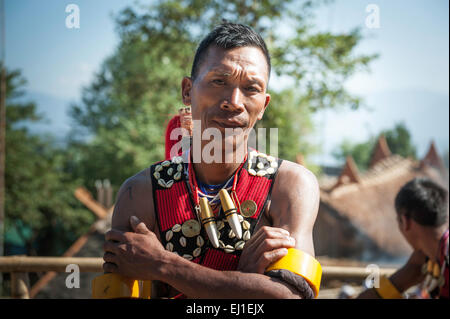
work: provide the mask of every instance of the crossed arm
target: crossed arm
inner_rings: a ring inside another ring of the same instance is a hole
[[[104,270],[143,280],[158,280],[168,284],[191,298],[302,298],[298,291],[283,281],[264,275],[264,270],[273,262],[287,254],[287,248],[294,247],[313,255],[312,228],[317,214],[319,199],[318,185],[314,176],[302,166],[284,160],[274,185],[271,204],[268,215],[270,226],[262,226],[247,243],[242,253],[237,271],[218,271],[188,261],[178,255],[165,250],[158,239],[152,200],[149,196],[152,192],[146,170],[125,182],[120,191],[113,217],[112,230],[106,234]]]

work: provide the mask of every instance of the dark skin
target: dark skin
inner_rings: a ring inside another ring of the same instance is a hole
[[[241,256],[237,271],[217,271],[191,262],[164,249],[160,242],[160,238],[155,217],[149,168],[126,180],[119,191],[112,222],[112,230],[106,234],[104,270],[143,280],[158,280],[166,283],[191,298],[301,298],[297,291],[287,284],[264,275],[264,271],[270,264],[286,255],[287,248],[294,247],[314,256],[312,231],[319,207],[319,188],[315,176],[303,166],[283,160],[273,187],[271,199],[251,238],[246,244]],[[252,128],[257,121],[261,119],[271,98],[266,92],[268,80],[268,66],[262,51],[253,47],[244,47],[227,50],[211,47],[199,69],[196,79],[185,77],[182,82],[182,95],[184,104],[192,107],[193,120],[201,120],[202,129],[214,127],[223,132],[228,127]],[[240,158],[234,163],[194,163],[194,169],[197,177],[205,183],[216,184],[227,180],[239,166],[244,158]],[[247,140],[244,133],[233,144],[234,149],[246,145]]]

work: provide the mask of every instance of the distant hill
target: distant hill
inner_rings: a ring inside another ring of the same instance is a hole
[[[28,128],[31,133],[41,135],[50,134],[55,137],[56,141],[62,141],[71,128],[71,120],[68,114],[71,101],[49,95],[44,93],[36,92],[27,92],[24,96],[19,99],[22,101],[31,101],[36,104],[37,112],[44,118],[40,121],[35,123],[32,122],[22,123]]]

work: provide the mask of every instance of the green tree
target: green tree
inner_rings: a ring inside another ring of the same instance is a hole
[[[382,130],[379,135],[370,137],[367,141],[360,143],[354,143],[347,139],[343,141],[339,147],[333,152],[333,156],[340,161],[345,161],[347,156],[352,156],[355,162],[360,170],[366,170],[369,166],[376,143],[380,135],[384,135],[389,148],[392,154],[396,154],[405,157],[410,157],[415,159],[417,151],[416,147],[412,141],[411,134],[404,123],[396,123],[393,129]]]
[[[72,193],[77,185],[68,174],[64,172],[65,154],[63,150],[54,147],[51,139],[33,135],[28,132],[25,124],[29,121],[38,121],[42,118],[36,113],[36,105],[32,102],[23,102],[19,99],[24,95],[23,88],[26,82],[19,70],[7,71],[6,84],[6,112],[7,122],[6,126],[5,217],[5,242],[7,249],[9,244],[24,245],[28,254],[49,255],[60,255],[75,238],[84,233],[93,221],[92,213],[81,207]]]
[[[415,146],[412,141],[411,135],[405,124],[402,122],[395,125],[394,129],[390,130],[386,130],[381,133],[385,136],[387,142],[390,149],[393,154],[397,154],[406,157],[410,157],[416,159],[417,155],[417,150]]]
[[[367,69],[370,61],[377,56],[356,55],[353,51],[362,38],[361,30],[356,29],[347,34],[336,34],[315,31],[310,22],[316,7],[329,1],[245,1],[193,0],[179,1],[171,0],[125,9],[117,16],[116,21],[120,42],[114,53],[103,64],[93,83],[84,89],[81,102],[72,106],[72,116],[78,126],[72,137],[73,162],[68,163],[69,171],[77,177],[82,177],[88,186],[92,187],[96,178],[109,178],[113,185],[119,186],[128,176],[162,158],[164,153],[164,129],[170,114],[175,114],[181,104],[180,84],[182,77],[189,74],[196,46],[208,31],[224,19],[249,25],[259,32],[266,41],[272,56],[273,74],[272,81],[287,80],[284,89],[270,89],[272,102],[258,127],[279,128],[279,156],[291,160],[300,152],[307,156],[316,150],[316,146],[310,143],[307,137],[314,132],[311,120],[312,112],[339,106],[349,106],[355,109],[360,106],[361,100],[346,91],[342,84],[355,73]]]
[[[341,143],[337,150],[333,151],[333,156],[338,160],[344,162],[347,157],[350,156],[353,158],[359,170],[363,171],[367,169],[370,163],[371,156],[376,142],[376,138],[372,137],[368,141],[360,143],[354,143],[350,140],[346,139]]]

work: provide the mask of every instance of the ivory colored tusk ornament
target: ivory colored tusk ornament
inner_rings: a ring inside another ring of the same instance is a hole
[[[240,239],[242,238],[242,227],[237,214],[237,210],[235,205],[230,196],[227,190],[223,189],[219,191],[219,194],[222,206],[222,208],[229,224],[237,238]]]
[[[201,221],[205,228],[209,239],[214,247],[215,248],[219,248],[219,237],[217,228],[215,223],[215,219],[208,201],[205,197],[201,197],[199,202],[200,206],[200,217]]]

